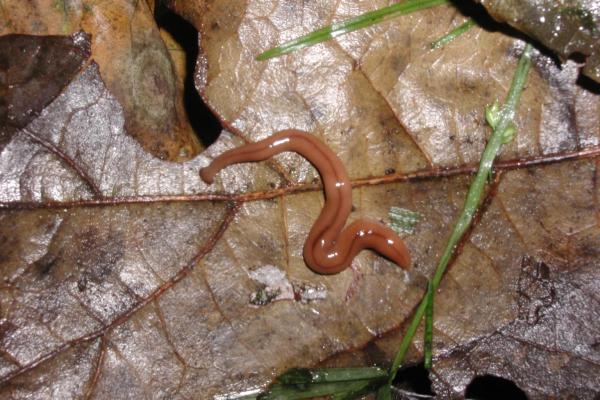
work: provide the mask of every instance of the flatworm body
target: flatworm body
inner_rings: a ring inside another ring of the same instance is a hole
[[[230,150],[215,158],[211,164],[200,171],[201,178],[207,183],[212,183],[216,174],[222,169],[230,165],[238,163],[262,161],[282,152],[296,152],[305,158],[318,170],[323,183],[325,195],[325,204],[318,218],[310,230],[303,249],[303,255],[306,263],[313,271],[323,274],[335,274],[349,267],[354,257],[363,249],[372,249],[404,268],[408,268],[410,264],[409,252],[402,241],[394,231],[375,220],[360,218],[344,228],[352,207],[351,186],[348,175],[340,159],[323,143],[311,135],[302,131],[290,129],[279,132],[261,141]]]

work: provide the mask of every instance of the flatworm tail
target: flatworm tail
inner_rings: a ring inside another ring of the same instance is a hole
[[[323,183],[325,195],[325,205],[310,231],[303,250],[305,262],[313,271],[323,274],[335,274],[348,267],[356,255],[362,250],[367,248],[372,249],[404,268],[410,267],[410,258],[408,250],[395,232],[377,221],[366,219],[358,219],[344,229],[344,226],[352,208],[350,180],[340,159],[323,143],[310,134],[297,130],[286,130],[277,133],[261,141],[230,150],[215,158],[211,164],[200,171],[201,178],[208,183],[212,183],[216,174],[222,169],[232,164],[265,160],[277,154],[288,151],[295,152],[307,159],[320,173]]]

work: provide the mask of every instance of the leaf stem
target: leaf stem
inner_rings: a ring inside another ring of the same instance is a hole
[[[391,18],[447,3],[447,0],[408,0],[386,7],[365,13],[358,16],[314,31],[308,34],[284,43],[279,46],[267,50],[256,57],[256,61],[263,61],[271,58],[280,56],[330,39],[341,35],[379,23]]]
[[[460,240],[467,230],[480,203],[487,180],[491,173],[494,160],[501,146],[506,140],[506,133],[511,131],[512,124],[531,63],[531,57],[533,50],[531,45],[527,44],[524,49],[519,61],[504,107],[499,112],[493,127],[493,131],[482,155],[477,173],[469,189],[462,212],[454,228],[431,281],[432,290],[435,291],[438,287],[448,264]],[[427,307],[428,298],[424,297],[417,309],[397,352],[389,374],[389,383],[394,380],[399,368],[402,363]]]

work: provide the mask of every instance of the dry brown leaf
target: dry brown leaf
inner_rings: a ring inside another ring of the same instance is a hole
[[[99,64],[102,77],[111,91],[124,109],[127,133],[137,139],[145,149],[160,158],[172,160],[188,159],[200,151],[200,145],[185,116],[182,99],[182,88],[176,84],[176,78],[170,57],[148,6],[145,2],[129,0],[125,1],[97,1],[39,0],[24,2],[17,0],[8,0],[0,3],[0,34],[13,33],[35,35],[67,35],[83,30],[92,36],[92,57]]]
[[[4,281],[0,295],[1,396],[20,398],[204,398],[263,385],[288,367],[313,365],[336,354],[365,346],[381,362],[388,362],[399,344],[396,336],[374,339],[405,324],[418,302],[463,203],[473,167],[489,133],[483,122],[483,105],[507,93],[520,45],[498,33],[475,30],[440,52],[429,52],[427,45],[462,17],[451,8],[432,10],[362,31],[268,63],[255,63],[252,58],[270,44],[365,10],[366,5],[352,1],[313,3],[280,2],[267,6],[217,1],[196,25],[205,27],[199,84],[207,101],[231,125],[203,155],[179,165],[154,159],[125,134],[123,109],[102,82],[96,63],[91,63],[37,119],[15,135],[0,154],[0,263]],[[512,379],[533,398],[560,396],[592,397],[599,390],[598,313],[598,227],[597,214],[598,96],[575,85],[576,71],[573,64],[561,71],[538,55],[520,106],[517,139],[503,150],[499,176],[488,197],[485,209],[441,286],[436,305],[434,387],[442,397],[460,396],[473,376],[488,373]],[[198,179],[198,169],[222,151],[286,127],[313,130],[344,159],[355,185],[353,217],[385,218],[390,206],[402,206],[425,215],[414,235],[405,238],[415,261],[408,273],[371,253],[363,252],[349,269],[336,276],[317,276],[305,267],[301,254],[302,243],[323,202],[313,169],[298,156],[284,155],[272,163],[233,166],[220,174],[216,186],[207,187]],[[264,286],[257,277],[275,266],[305,301],[283,300],[256,307],[250,300]],[[411,357],[417,360],[421,346],[417,341]],[[309,288],[321,295],[309,301]],[[553,377],[561,366],[561,380]]]

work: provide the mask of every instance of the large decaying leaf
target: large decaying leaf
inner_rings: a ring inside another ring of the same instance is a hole
[[[386,4],[382,2],[332,1],[300,4],[293,1],[213,2],[194,24],[204,27],[197,83],[208,104],[229,124],[219,141],[193,160],[179,164],[154,159],[126,134],[123,108],[105,85],[93,60],[33,122],[14,134],[0,154],[0,260],[3,282],[0,292],[0,396],[23,398],[204,398],[263,385],[290,366],[310,366],[345,351],[367,345],[362,361],[388,363],[399,342],[393,333],[407,321],[423,292],[464,199],[471,172],[487,137],[482,107],[505,94],[522,44],[499,34],[474,29],[441,51],[429,51],[428,44],[464,18],[450,6],[431,10],[359,32],[265,63],[254,62],[254,56],[269,46],[328,23]],[[518,137],[504,148],[499,171],[482,214],[444,280],[436,299],[433,383],[440,397],[460,397],[474,375],[491,374],[514,380],[532,398],[559,396],[592,397],[600,389],[598,290],[600,286],[597,169],[600,103],[597,95],[576,85],[577,69],[571,62],[561,70],[543,56],[537,56],[517,119]],[[297,155],[282,155],[270,163],[232,166],[221,173],[213,187],[200,182],[197,170],[226,149],[289,127],[312,131],[330,145],[347,166],[355,185],[353,218],[365,216],[384,219],[391,205],[407,208],[424,215],[414,234],[405,238],[415,263],[408,273],[372,253],[363,251],[351,268],[335,276],[317,276],[305,267],[301,253],[303,241],[323,202],[314,170]],[[269,274],[295,293],[278,301],[255,301]],[[412,360],[419,357],[420,343],[412,348]]]
[[[137,0],[117,1],[92,0],[80,1],[58,0],[54,1],[42,0],[23,2],[19,0],[0,1],[0,34],[67,35],[83,30],[91,35],[92,58],[99,64],[102,77],[111,92],[119,101],[124,110],[127,133],[137,139],[145,149],[158,157],[171,160],[187,159],[199,151],[200,146],[185,117],[182,99],[182,89],[177,86],[172,63],[149,8],[146,2]]]

